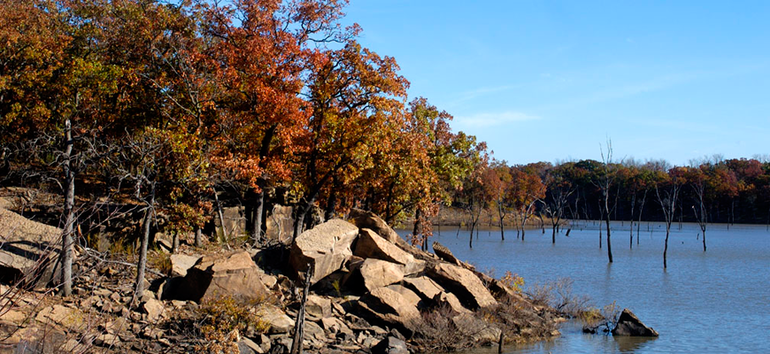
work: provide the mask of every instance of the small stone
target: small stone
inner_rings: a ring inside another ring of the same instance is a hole
[[[142,311],[147,314],[147,319],[151,322],[155,322],[162,317],[165,309],[161,301],[152,298],[147,301],[141,304]]]

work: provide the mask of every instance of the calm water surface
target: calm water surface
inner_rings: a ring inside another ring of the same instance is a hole
[[[673,225],[669,242],[668,269],[664,271],[662,261],[665,230],[662,224],[642,224],[639,244],[630,249],[628,223],[613,225],[613,264],[608,264],[606,248],[598,248],[598,224],[582,222],[574,225],[569,237],[559,234],[555,244],[551,244],[551,230],[528,230],[524,241],[517,239],[515,230],[506,232],[506,241],[501,241],[499,231],[481,231],[478,239],[474,238],[474,249],[468,249],[468,231],[444,230],[434,238],[452,250],[457,257],[473,264],[480,270],[493,270],[497,278],[509,270],[524,277],[526,285],[541,284],[567,277],[573,280],[573,293],[588,295],[598,307],[617,301],[618,307],[631,309],[640,319],[661,333],[658,339],[623,339],[600,335],[583,335],[577,325],[568,324],[561,328],[562,336],[556,340],[523,347],[507,348],[505,353],[767,353],[770,336],[770,235],[765,226],[725,225],[711,225],[707,231],[707,252],[703,253],[699,227],[694,224]]]

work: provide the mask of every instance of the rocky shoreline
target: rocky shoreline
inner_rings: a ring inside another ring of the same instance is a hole
[[[302,343],[305,353],[396,353],[449,351],[485,345],[543,340],[558,335],[557,325],[564,320],[554,309],[534,303],[512,285],[485,275],[453,257],[449,251],[436,243],[436,254],[422,251],[408,244],[374,214],[353,210],[347,220],[334,219],[306,231],[288,247],[279,243],[259,249],[202,250],[183,246],[178,254],[157,253],[147,291],[138,299],[134,297],[134,268],[130,260],[116,260],[94,250],[81,248],[77,259],[78,275],[75,280],[75,295],[65,299],[54,295],[53,289],[42,287],[27,291],[3,284],[0,291],[0,352],[19,352],[21,347],[38,352],[116,352],[124,353],[185,352],[288,353],[293,345],[295,327],[298,317],[304,317]],[[303,295],[306,277],[311,291]],[[2,218],[14,217],[5,210]]]

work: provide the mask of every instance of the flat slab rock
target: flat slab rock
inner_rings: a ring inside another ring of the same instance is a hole
[[[465,307],[471,309],[491,307],[497,305],[497,302],[489,291],[478,277],[472,272],[459,266],[447,263],[438,263],[429,268],[427,272],[428,276],[458,297]]]

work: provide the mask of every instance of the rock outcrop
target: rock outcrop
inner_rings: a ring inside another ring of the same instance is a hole
[[[30,220],[20,215],[0,207],[0,281],[11,284],[19,282],[22,287],[41,289],[46,286],[54,276],[54,260],[58,257],[59,251],[57,244],[61,242],[61,229]]]
[[[655,337],[659,336],[658,332],[642,323],[636,315],[628,309],[624,309],[619,317],[616,325],[612,332],[613,335],[620,336],[650,336]]]

